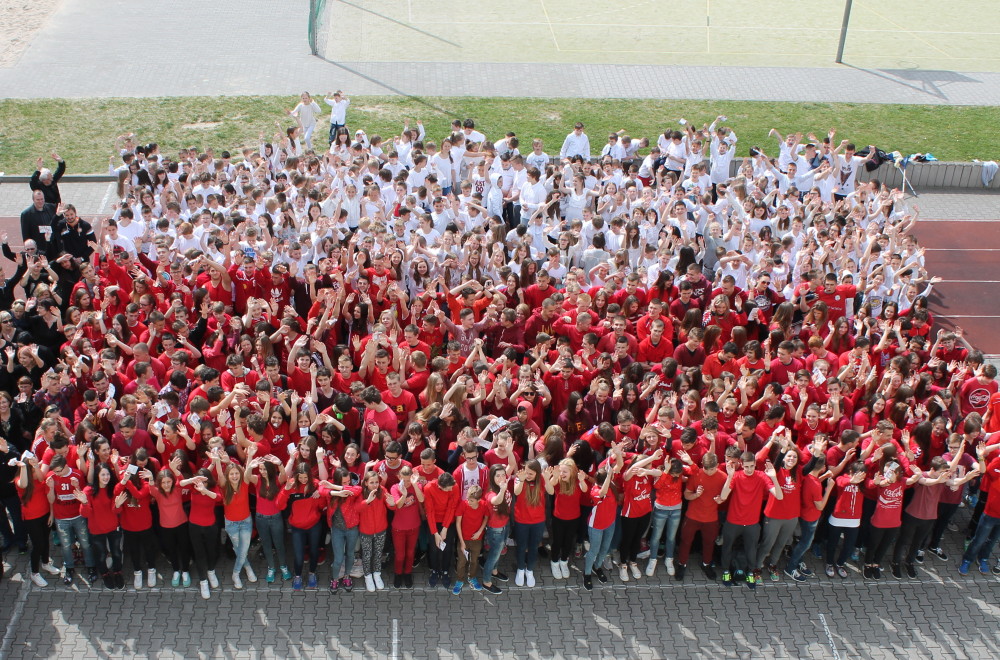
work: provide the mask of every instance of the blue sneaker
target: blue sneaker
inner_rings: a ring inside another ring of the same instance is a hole
[[[307,585],[306,589],[316,589],[318,586],[318,582],[317,577],[315,573],[310,573],[308,578]]]
[[[991,573],[991,570],[987,559],[980,559],[979,562],[979,570],[981,574],[988,575]]]
[[[301,576],[295,576],[293,583],[293,589],[297,591],[302,590],[303,583]]]
[[[265,579],[267,583],[274,583],[276,576],[276,571],[272,568],[268,568]]]
[[[469,584],[471,588],[475,591],[482,591],[483,587],[479,579],[474,577],[469,579]]]
[[[281,566],[280,569],[283,581],[287,581],[293,578],[290,571],[286,566]]]
[[[429,587],[436,587],[438,580],[438,575],[437,571],[431,570],[429,577]]]
[[[453,586],[451,592],[454,595],[460,595],[464,584],[460,581],[456,581]]]
[[[958,570],[960,574],[964,576],[968,574],[971,562],[967,560],[963,560]]]

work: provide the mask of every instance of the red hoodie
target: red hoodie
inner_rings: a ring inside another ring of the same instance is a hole
[[[323,511],[327,506],[329,501],[329,491],[325,488],[313,486],[315,490],[312,495],[306,495],[304,486],[296,483],[292,489],[285,488],[279,493],[276,504],[279,509],[284,510],[289,503],[291,503],[291,512],[288,520],[290,525],[298,529],[310,529],[319,522]]]

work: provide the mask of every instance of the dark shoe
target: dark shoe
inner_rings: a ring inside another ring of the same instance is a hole
[[[101,575],[103,582],[104,587],[109,590],[114,590],[115,586],[114,580],[112,575],[110,572],[106,572]]]
[[[114,588],[117,590],[125,590],[125,580],[123,575],[121,571],[118,571],[113,574],[114,584]]]
[[[74,578],[74,569],[66,569],[63,579],[63,584],[69,586],[73,584]]]
[[[892,576],[896,579],[902,579],[902,573],[900,565],[894,562],[891,565],[891,570]]]
[[[600,583],[605,584],[608,582],[608,578],[605,572],[602,567],[594,567],[593,573],[597,578]]]
[[[341,579],[341,585],[345,590],[345,591],[349,593],[353,591],[353,583],[351,577],[346,577]]]
[[[729,587],[733,586],[733,577],[729,570],[723,572],[722,578],[722,582],[725,586]]]
[[[915,556],[914,561],[918,564],[923,564],[924,562],[924,557],[925,555],[924,550],[918,550]]]
[[[756,571],[751,571],[747,573],[746,580],[747,585],[751,590],[755,590],[757,586],[759,579]]]
[[[497,595],[502,593],[501,589],[492,583],[487,585],[485,583],[482,588],[492,594]]]
[[[675,577],[674,575],[675,580],[679,582],[683,581],[686,570],[686,565],[682,564],[676,564],[675,569]]]
[[[717,572],[711,564],[706,564],[702,563],[702,569],[708,579],[713,581],[717,579]]]
[[[414,557],[412,566],[414,569],[418,567],[421,562],[426,555],[424,551],[417,550],[414,555]]]
[[[428,582],[430,587],[436,587],[438,582],[439,577],[437,571],[431,571],[429,575]]]
[[[412,574],[403,574],[403,583],[406,589],[411,589],[413,586],[413,581]]]
[[[881,579],[881,570],[880,566],[875,566],[871,568],[871,576],[873,580],[877,580]]]
[[[905,563],[905,572],[909,578],[914,579],[917,577],[917,573],[915,567],[912,563]]]
[[[396,590],[402,588],[402,576],[399,574],[394,575],[393,586]]]
[[[334,594],[338,592],[339,588],[339,579],[332,579],[329,584],[329,589],[330,593]]]
[[[90,568],[88,571],[88,575],[87,582],[92,586],[96,585],[99,578],[98,571],[94,568]]]
[[[940,561],[948,561],[948,555],[942,548],[938,547],[929,549],[930,553],[937,557]]]
[[[509,580],[508,575],[501,571],[497,571],[492,577],[497,580],[501,582],[506,582]]]
[[[872,579],[872,568],[866,564],[863,568],[863,579],[867,580]]]
[[[583,583],[584,587],[587,591],[593,591],[593,583],[591,575],[585,575],[583,579]]]

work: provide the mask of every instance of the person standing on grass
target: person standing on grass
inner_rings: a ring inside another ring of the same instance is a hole
[[[42,191],[45,203],[57,205],[62,202],[58,184],[65,172],[66,166],[65,162],[56,152],[52,152],[51,157],[58,163],[55,172],[43,166],[44,160],[41,156],[37,160],[37,167],[30,180],[29,184],[31,191]]]
[[[332,145],[335,137],[340,129],[346,129],[346,113],[351,101],[340,89],[330,94],[323,100],[331,109],[329,136],[329,144]]]
[[[567,159],[578,155],[589,162],[591,156],[589,138],[584,132],[584,124],[577,121],[572,132],[568,134],[560,151],[560,159]]]
[[[289,115],[295,117],[298,121],[303,131],[303,138],[307,148],[311,150],[313,147],[312,140],[312,136],[317,124],[317,118],[321,111],[320,107],[311,96],[308,92],[303,92],[300,96],[300,101],[293,110],[287,111]]]

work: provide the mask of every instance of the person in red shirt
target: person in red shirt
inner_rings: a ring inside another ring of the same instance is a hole
[[[119,518],[115,503],[114,489],[117,483],[117,476],[108,463],[101,463],[96,467],[94,485],[89,485],[81,492],[77,493],[77,498],[81,503],[81,513],[87,520],[96,566],[100,566],[102,579],[106,589],[124,588],[124,580],[122,574],[121,532],[119,528]],[[110,553],[112,561],[111,568],[107,569],[106,559]]]
[[[656,480],[653,485],[655,496],[653,504],[652,524],[648,540],[650,551],[650,558],[645,572],[647,577],[652,577],[655,571],[661,538],[665,535],[665,548],[664,561],[669,576],[674,577],[676,573],[674,561],[675,540],[680,523],[683,498],[682,492],[690,471],[680,459],[670,459],[669,466]]]
[[[585,558],[584,583],[585,590],[593,590],[592,574],[596,575],[602,584],[607,583],[607,578],[602,565],[605,557],[609,555],[616,525],[617,501],[614,493],[610,490],[621,469],[620,452],[612,452],[609,458],[610,462],[598,471],[589,494],[593,505],[588,521],[588,534],[590,546]]]
[[[716,454],[708,453],[702,458],[701,469],[692,468],[684,490],[684,498],[689,502],[687,512],[681,527],[681,535],[677,556],[678,563],[675,569],[675,579],[679,581],[683,580],[695,534],[700,533],[702,541],[702,569],[710,580],[716,579],[716,572],[713,566],[713,556],[716,536],[718,536],[720,495],[727,481],[726,473],[718,469],[719,460]]]
[[[834,510],[829,519],[828,535],[824,554],[827,576],[832,578],[836,573],[842,578],[849,576],[843,565],[853,552],[860,528],[863,500],[862,488],[867,476],[866,468],[863,461],[856,461],[847,466],[847,471],[836,478],[836,488],[837,496]],[[842,537],[844,542],[838,556],[837,549]]]
[[[138,590],[142,587],[144,571],[146,575],[146,584],[150,589],[156,586],[156,573],[155,562],[158,551],[158,544],[154,533],[151,506],[150,482],[153,478],[153,472],[147,468],[140,468],[136,463],[136,454],[132,459],[121,476],[121,480],[115,487],[115,506],[121,517],[124,553],[132,564],[134,579],[133,586]]]
[[[362,489],[357,501],[358,513],[360,517],[359,529],[361,536],[362,563],[367,591],[372,592],[385,588],[381,576],[381,562],[388,526],[388,494],[378,474],[368,471],[362,480]]]
[[[547,493],[554,496],[554,502],[551,537],[551,568],[555,579],[569,579],[569,555],[575,546],[576,537],[581,511],[582,495],[587,489],[586,475],[581,475],[573,458],[565,458],[556,466],[549,466],[545,471],[545,488]]]
[[[402,437],[408,424],[413,421],[418,408],[417,400],[414,394],[402,388],[402,380],[399,374],[391,371],[386,378],[387,389],[381,392],[382,401],[392,409],[398,420],[396,431],[393,433],[394,437]],[[388,483],[387,488],[392,486]]]
[[[823,287],[817,291],[816,301],[823,301],[828,307],[828,321],[835,322],[840,318],[846,316],[846,307],[847,301],[854,298],[857,294],[857,287],[852,284],[844,284],[838,285],[836,273],[826,273]]]
[[[985,416],[992,397],[1000,390],[996,381],[997,369],[993,364],[987,364],[979,367],[976,374],[964,381],[959,389],[958,395],[962,415],[967,416],[974,412]]]
[[[514,483],[513,493],[515,497],[514,517],[515,527],[517,572],[515,576],[515,586],[535,587],[534,569],[538,555],[538,547],[542,541],[545,530],[546,507],[544,477],[540,463],[532,458],[517,473]]]
[[[981,484],[981,490],[988,496],[985,507],[977,525],[975,535],[964,553],[959,570],[959,574],[966,575],[972,562],[978,560],[980,572],[986,574],[989,570],[988,562],[1000,534],[1000,457],[995,457],[985,467]],[[982,451],[977,450],[981,467],[985,462],[986,448]],[[998,445],[992,444],[989,449],[995,449]]]
[[[433,537],[430,548],[429,564],[431,569],[429,583],[432,588],[440,582],[446,587],[450,584],[448,575],[457,540],[453,525],[455,513],[460,499],[460,492],[452,475],[443,472],[436,480],[428,483],[424,488],[425,510],[428,529]]]
[[[320,548],[321,520],[323,511],[329,503],[330,489],[313,478],[309,463],[301,462],[296,466],[293,474],[276,500],[277,509],[284,510],[290,506],[291,510],[288,520],[293,542],[293,589],[300,591],[303,587],[302,575],[305,562],[305,551],[309,551],[309,571],[307,587],[314,590],[317,586],[316,570]]]
[[[790,435],[786,430],[785,439],[784,454],[778,456],[777,481],[783,494],[781,498],[769,496],[764,511],[765,518],[761,540],[757,552],[757,561],[755,578],[759,580],[761,571],[766,564],[771,580],[779,579],[777,564],[785,547],[791,540],[799,521],[801,510],[801,493],[802,477],[800,452],[791,443]]]
[[[398,483],[392,486],[386,501],[387,506],[395,512],[392,521],[392,535],[394,552],[394,587],[398,589],[402,587],[413,588],[412,574],[415,552],[421,524],[421,506],[424,502],[423,489],[420,476],[412,467],[406,466],[400,470]]]
[[[456,512],[456,534],[459,544],[456,578],[452,588],[453,596],[461,593],[463,583],[467,578],[471,587],[477,592],[483,589],[477,575],[479,568],[478,558],[482,551],[485,533],[490,515],[490,506],[483,498],[484,490],[476,484],[470,488],[465,499],[459,503]]]
[[[653,483],[663,471],[648,466],[664,459],[663,449],[658,449],[651,455],[640,458],[636,456],[631,459],[631,464],[622,475],[624,496],[621,514],[622,533],[619,549],[621,560],[619,572],[620,579],[624,582],[628,581],[628,571],[631,570],[633,579],[639,579],[641,575],[637,562],[641,538],[645,532],[651,518],[652,504],[651,496]]]
[[[736,360],[739,349],[737,345],[733,342],[729,341],[724,344],[721,350],[707,357],[704,362],[703,369],[703,378],[712,380],[721,378],[723,372],[727,372],[733,375],[734,377],[740,374],[739,366]]]
[[[760,537],[760,519],[765,495],[769,493],[773,497],[780,500],[784,495],[777,478],[774,466],[768,462],[764,471],[756,470],[756,457],[751,452],[744,452],[741,456],[742,469],[738,473],[734,465],[727,465],[727,480],[719,497],[723,502],[734,496],[729,506],[727,519],[723,527],[723,541],[721,553],[721,560],[723,571],[723,583],[731,587],[733,583],[732,570],[733,547],[737,538],[742,538],[748,564],[746,578],[748,586],[752,589],[756,588],[756,577],[753,569],[757,564],[757,548]]]
[[[68,465],[65,456],[58,454],[52,458],[46,478],[48,483],[48,497],[63,551],[64,573],[63,584],[72,585],[74,577],[73,543],[78,542],[82,548],[91,583],[96,582],[97,574],[91,548],[86,519],[81,516],[81,503],[76,494],[85,485],[83,475]]]
[[[18,475],[15,484],[21,508],[22,519],[31,544],[30,565],[30,580],[40,588],[49,585],[39,571],[44,570],[51,575],[59,575],[59,569],[51,562],[49,551],[51,503],[48,498],[49,489],[42,476],[37,458],[31,455],[17,459]]]
[[[656,319],[650,324],[648,336],[639,343],[637,361],[649,364],[660,363],[665,358],[673,356],[674,352],[673,343],[664,335],[666,326],[664,319]]]
[[[193,477],[181,481],[179,486],[195,488],[190,497],[189,529],[192,550],[202,598],[207,599],[210,595],[209,587],[218,589],[219,585],[215,570],[219,555],[219,530],[216,521],[216,507],[222,505],[222,495],[216,484],[212,471],[202,467]]]

